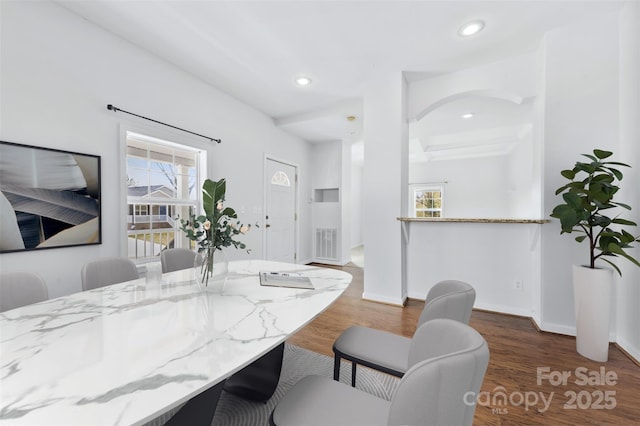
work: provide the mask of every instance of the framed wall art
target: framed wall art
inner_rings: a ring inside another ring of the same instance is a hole
[[[0,253],[95,244],[101,244],[101,162],[99,156],[0,141]]]

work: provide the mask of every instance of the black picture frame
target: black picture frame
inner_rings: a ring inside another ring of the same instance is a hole
[[[101,156],[28,145],[4,141],[0,141],[0,253],[102,244],[101,194]]]

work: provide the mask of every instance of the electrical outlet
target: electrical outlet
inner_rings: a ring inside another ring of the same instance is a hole
[[[512,286],[513,290],[517,290],[519,291],[523,289],[523,282],[520,280],[514,280]]]

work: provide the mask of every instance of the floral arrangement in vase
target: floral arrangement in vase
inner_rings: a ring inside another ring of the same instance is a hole
[[[226,187],[226,181],[223,177],[220,181],[205,180],[202,189],[202,199],[204,214],[197,216],[193,214],[187,219],[180,219],[180,228],[189,239],[196,242],[198,254],[203,258],[198,267],[198,279],[206,286],[214,273],[214,256],[216,251],[220,251],[225,247],[233,246],[237,249],[246,249],[246,245],[235,239],[238,235],[247,233],[252,226],[242,224],[237,219],[237,214],[233,208],[224,206]]]

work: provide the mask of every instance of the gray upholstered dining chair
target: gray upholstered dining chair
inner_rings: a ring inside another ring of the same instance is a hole
[[[171,248],[162,251],[160,255],[161,266],[162,268],[162,273],[164,273],[191,268],[193,267],[196,253],[191,250],[182,248]]]
[[[47,286],[42,278],[37,274],[30,272],[8,272],[0,274],[0,312],[47,300],[49,299]]]
[[[408,356],[411,345],[411,339],[406,337],[383,331],[361,326],[352,326],[344,331],[336,340],[333,345],[334,357],[334,379],[339,381],[340,363],[342,358],[352,362],[352,387],[356,382],[356,369],[358,364],[400,377],[409,369]],[[468,324],[476,295],[474,288],[465,282],[453,280],[446,280],[438,283],[429,290],[423,310],[418,321],[418,326],[430,320],[437,318],[447,318]]]
[[[390,401],[375,396],[322,376],[307,376],[294,385],[278,403],[271,415],[271,424],[279,426],[300,425],[472,425],[475,411],[475,403],[489,362],[489,351],[486,341],[476,330],[461,322],[449,319],[434,319],[421,325],[415,333],[409,357],[410,368],[401,379]]]
[[[108,257],[99,259],[86,263],[83,267],[81,273],[82,285],[83,291],[106,286],[117,283],[138,279],[139,277],[138,271],[134,262],[127,258],[115,257]]]

